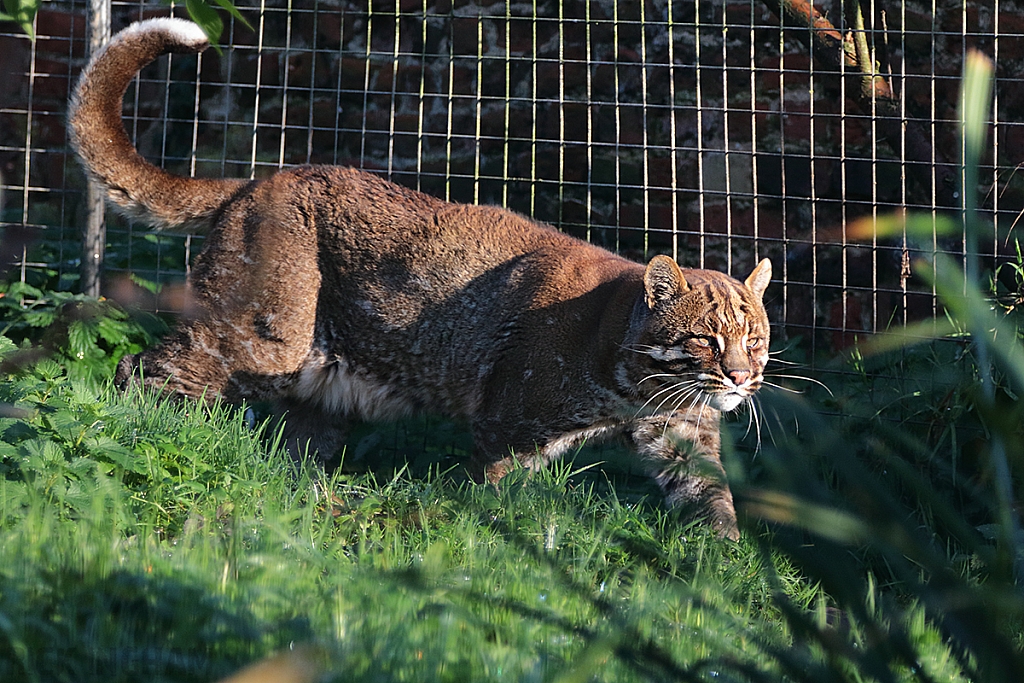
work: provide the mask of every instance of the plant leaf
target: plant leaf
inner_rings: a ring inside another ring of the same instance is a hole
[[[743,506],[747,513],[768,520],[801,528],[834,541],[855,544],[859,544],[872,537],[870,530],[860,519],[844,511],[814,503],[777,491],[765,490],[761,491],[749,490]]]
[[[900,238],[905,235],[915,241],[929,241],[937,236],[957,236],[963,233],[963,225],[961,221],[945,214],[932,215],[928,213],[918,212],[897,211],[893,213],[880,215],[876,217],[868,216],[855,220],[847,226],[846,233],[850,239],[868,240],[873,237],[884,238]]]
[[[230,0],[214,0],[218,5],[229,13],[233,17],[249,29],[253,31],[253,28],[249,22],[244,18],[236,7]]]
[[[186,8],[191,19],[201,28],[208,38],[212,46],[220,53],[220,49],[218,46],[220,38],[223,32],[223,22],[216,10],[212,7],[204,0],[186,0]]]
[[[33,20],[38,10],[39,0],[3,0],[3,5],[7,11],[6,13],[0,13],[0,20],[5,20],[14,21],[18,23],[29,37],[34,40],[35,36],[33,28]]]
[[[992,98],[992,77],[994,69],[992,61],[978,50],[970,50],[964,64],[964,71],[960,109],[962,127],[964,163],[975,167],[979,164],[987,132],[990,106]],[[966,187],[964,192],[975,192],[974,188]]]
[[[1017,339],[1016,329],[1003,317],[992,311],[992,304],[982,293],[975,284],[966,280],[964,272],[945,254],[936,254],[934,264],[922,261],[916,264],[916,270],[924,279],[934,286],[939,297],[953,317],[975,334],[988,333],[983,341],[993,353],[1004,369],[1013,379],[1017,390],[1024,388],[1024,348]]]

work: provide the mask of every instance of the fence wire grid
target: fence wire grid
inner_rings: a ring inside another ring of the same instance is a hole
[[[867,335],[938,312],[934,294],[910,269],[919,243],[853,237],[848,228],[857,219],[908,209],[933,215],[960,210],[957,95],[964,56],[974,47],[995,60],[994,106],[978,192],[986,218],[997,228],[984,248],[990,264],[1017,259],[1014,233],[1024,202],[1024,41],[1024,6],[1012,0],[846,0],[811,5],[803,0],[532,0],[524,2],[429,0],[268,0],[237,3],[253,30],[225,16],[223,51],[162,58],[143,72],[125,98],[125,123],[143,156],[171,171],[198,176],[263,177],[285,166],[310,163],[351,164],[447,200],[502,205],[638,260],[668,252],[684,266],[721,269],[743,278],[760,258],[771,257],[776,273],[766,301],[779,339],[804,343],[811,358],[831,355]],[[86,182],[68,147],[64,125],[69,94],[87,57],[89,8],[86,2],[54,0],[40,5],[33,42],[12,23],[0,24],[0,165],[9,260],[22,280],[70,290],[79,287],[83,227],[87,222]],[[103,292],[116,297],[128,279],[169,285],[145,305],[170,310],[202,237],[151,233],[107,212]],[[185,14],[184,8],[157,2],[112,2],[113,31],[141,18]],[[964,257],[965,240],[935,237],[927,248]]]

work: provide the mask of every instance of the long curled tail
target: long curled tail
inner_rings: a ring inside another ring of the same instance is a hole
[[[183,19],[159,18],[135,23],[114,36],[105,48],[97,53],[83,71],[71,101],[68,127],[72,144],[90,175],[104,187],[109,200],[124,214],[147,223],[158,229],[178,229],[201,232],[207,228],[212,217],[226,200],[243,185],[244,181],[224,179],[196,179],[172,175],[151,164],[141,157],[129,139],[122,120],[122,100],[129,84],[142,68],[164,53],[200,53],[209,46],[206,36],[196,24]]]

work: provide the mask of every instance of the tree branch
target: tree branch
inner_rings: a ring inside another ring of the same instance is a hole
[[[933,198],[938,206],[954,207],[959,205],[955,192],[958,184],[954,168],[943,153],[932,147],[930,133],[920,122],[904,120],[899,99],[888,80],[877,71],[867,38],[868,34],[859,0],[853,0],[853,29],[846,37],[807,0],[764,0],[766,6],[779,20],[783,28],[798,28],[795,34],[808,49],[815,63],[825,71],[857,78],[859,83],[854,100],[865,114],[872,117],[879,140],[885,142],[895,154],[908,163],[907,174],[926,192],[932,189],[934,179]]]

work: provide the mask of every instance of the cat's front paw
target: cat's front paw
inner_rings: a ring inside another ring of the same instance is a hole
[[[725,538],[735,542],[739,540],[740,536],[733,504],[731,500],[727,501],[719,499],[712,502],[707,511],[706,517],[711,527],[720,538]]]
[[[740,538],[733,499],[724,472],[718,459],[707,455],[687,461],[674,461],[662,467],[656,478],[664,491],[666,503],[678,511],[684,520],[698,520],[710,526],[719,537],[735,541]]]

